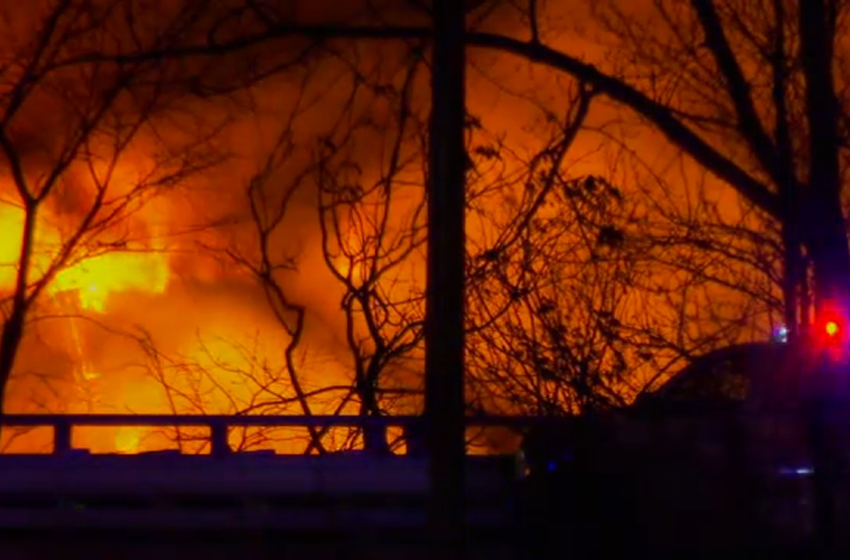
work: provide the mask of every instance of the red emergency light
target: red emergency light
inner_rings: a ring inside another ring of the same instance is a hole
[[[835,321],[830,320],[825,323],[824,328],[826,335],[831,338],[835,337],[840,332],[839,324]]]
[[[845,333],[845,324],[843,320],[835,314],[830,314],[831,316],[823,319],[816,332],[819,332],[817,345],[824,351],[828,351],[831,355],[831,359],[836,360],[840,357],[836,352],[840,353],[842,356],[847,352],[846,343],[847,333]],[[850,357],[849,353],[846,357]]]
[[[843,313],[839,309],[834,306],[829,306],[813,326],[814,340],[815,344],[822,349],[843,347],[847,341],[846,338],[849,333],[845,331],[846,324]]]

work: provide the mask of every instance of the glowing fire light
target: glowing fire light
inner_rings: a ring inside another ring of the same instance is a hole
[[[155,253],[124,253],[114,252],[93,257],[60,272],[56,277],[51,288],[53,293],[68,292],[75,292],[83,309],[104,313],[106,303],[110,294],[131,291],[162,293],[167,286],[169,269],[163,255]]]
[[[47,288],[47,293],[52,296],[63,293],[75,293],[81,309],[103,313],[110,294],[132,291],[162,293],[167,285],[170,272],[166,255],[159,251],[160,247],[150,247],[149,251],[138,252],[114,251],[97,253],[60,270]],[[24,215],[21,209],[10,206],[0,206],[0,290],[13,289],[17,272]],[[62,238],[58,230],[43,219],[36,229],[36,237],[32,254],[32,278],[37,279],[47,271],[62,246]]]
[[[85,246],[79,248],[85,258],[73,259],[56,273],[44,291],[51,304],[69,315],[70,345],[78,361],[74,377],[77,393],[73,402],[69,403],[71,412],[92,412],[100,398],[98,384],[100,376],[89,360],[77,322],[73,315],[82,310],[101,314],[106,313],[109,299],[117,294],[134,292],[164,293],[168,285],[171,271],[168,257],[154,235],[153,241],[129,250],[121,244]],[[24,211],[18,207],[0,204],[0,293],[14,290],[21,251],[21,241],[24,228]],[[55,220],[45,212],[39,217],[30,259],[30,282],[38,282],[49,269],[63,246],[63,235]],[[114,434],[113,447],[120,453],[138,453],[142,432],[139,428],[122,428]],[[152,228],[146,223],[145,228],[149,233]]]
[[[133,454],[139,451],[141,435],[139,428],[129,427],[121,427],[118,431],[115,437],[115,446],[118,453],[127,454]]]
[[[354,226],[349,228],[347,235],[341,236],[340,242],[340,253],[335,259],[335,265],[340,274],[346,276],[350,276],[355,283],[363,281],[368,272],[365,268],[364,257],[363,252],[365,248],[364,243],[360,234]]]

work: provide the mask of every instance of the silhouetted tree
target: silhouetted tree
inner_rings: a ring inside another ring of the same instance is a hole
[[[32,315],[63,271],[81,262],[111,252],[150,250],[142,235],[134,231],[133,215],[159,194],[176,186],[187,178],[221,160],[210,141],[217,128],[192,117],[183,104],[190,93],[190,82],[201,69],[149,54],[175,47],[187,32],[207,15],[196,2],[166,12],[132,2],[107,3],[63,0],[21,10],[3,21],[3,86],[0,95],[0,152],[9,183],[2,189],[3,225],[9,229],[2,243],[13,250],[12,261],[1,263],[13,272],[2,294],[2,333],[0,337],[0,408]],[[147,162],[131,180],[119,176],[119,168],[141,141],[157,137]],[[173,134],[176,121],[182,122],[183,135]],[[177,120],[168,124],[166,114]]]
[[[324,261],[334,277],[344,288],[340,304],[345,316],[344,339],[353,364],[354,384],[362,415],[379,416],[389,410],[413,412],[419,407],[404,396],[420,394],[416,372],[422,359],[424,294],[417,282],[416,266],[423,253],[426,239],[425,192],[419,179],[423,173],[422,156],[427,129],[410,101],[422,60],[414,60],[403,73],[399,86],[376,87],[388,103],[391,116],[387,124],[369,119],[366,132],[377,133],[375,139],[326,138],[324,144],[334,145],[333,153],[320,149],[318,177],[318,211]],[[384,153],[378,159],[376,176],[373,180],[349,154],[336,148],[350,142],[353,148],[365,140]],[[389,451],[387,433],[364,433],[364,444],[367,450]]]
[[[602,94],[634,111],[645,122],[653,126],[691,159],[737,191],[767,219],[780,223],[785,264],[783,273],[786,320],[790,328],[808,321],[808,310],[800,310],[801,292],[814,287],[818,309],[846,301],[850,268],[841,195],[843,171],[845,91],[840,75],[845,53],[836,46],[843,41],[845,4],[828,0],[790,4],[786,2],[717,2],[710,0],[695,0],[688,2],[656,2],[641,14],[622,2],[594,3],[593,10],[612,40],[612,64],[593,65],[547,44],[554,32],[550,27],[544,40],[538,29],[546,12],[533,10],[537,2],[530,2],[527,12],[531,39],[524,42],[484,33],[472,43],[492,46],[569,73],[593,84]],[[815,286],[805,286],[807,277],[803,269],[811,262]]]
[[[562,251],[586,229],[590,240],[581,246],[589,257],[580,262],[587,270],[595,269],[599,274],[592,283],[573,272],[574,287],[554,293],[561,300],[559,314],[537,315],[538,327],[552,333],[567,329],[565,312],[580,300],[587,302],[582,311],[601,329],[626,293],[653,297],[643,306],[658,309],[658,302],[668,300],[663,312],[672,318],[654,324],[645,317],[624,325],[623,317],[616,317],[620,337],[631,338],[634,359],[651,352],[668,352],[670,362],[746,336],[765,336],[764,331],[756,332],[755,324],[771,314],[778,301],[773,285],[792,277],[793,255],[787,259],[790,267],[780,272],[771,263],[779,253],[786,256],[794,225],[778,217],[778,193],[773,176],[760,167],[763,159],[754,159],[758,147],[739,120],[747,118],[746,100],[727,87],[728,76],[717,81],[720,53],[709,50],[699,64],[681,65],[685,72],[697,73],[698,80],[676,82],[678,66],[655,71],[654,81],[638,79],[633,83],[602,72],[595,67],[545,45],[558,31],[549,24],[542,34],[538,24],[553,8],[530,3],[515,8],[523,10],[531,29],[530,40],[521,40],[487,31],[489,9],[470,16],[469,44],[499,50],[576,75],[598,98],[605,97],[630,107],[704,167],[740,191],[749,205],[742,209],[743,218],[728,219],[717,211],[716,202],[703,190],[692,204],[683,206],[671,202],[679,185],[659,184],[657,189],[621,193],[627,203],[616,224],[601,218],[590,224],[584,212],[569,218],[537,220],[565,238],[561,246],[554,242],[556,235],[544,235],[527,226],[530,218],[517,218],[519,222],[500,221],[522,232],[513,239],[513,266],[517,271],[530,248],[542,241],[547,250]],[[221,52],[237,52],[264,42],[280,42],[296,36],[307,37],[323,48],[339,53],[365,39],[395,40],[400,43],[427,39],[428,30],[424,27],[392,25],[377,18],[380,12],[367,10],[343,21],[330,14],[326,25],[296,20],[292,13],[251,4],[221,20],[219,29],[224,30],[238,18],[251,23],[228,34],[198,40],[193,48],[200,50],[213,46]],[[679,58],[669,56],[678,37],[674,32],[690,20],[696,30],[710,27],[710,5],[696,3],[676,5],[675,15],[684,19],[668,26],[672,33],[659,32],[640,45],[654,53],[652,59],[640,54],[638,63],[678,64]],[[588,188],[587,177],[558,178],[556,195],[542,197],[559,212],[575,207],[576,197],[565,197],[564,193]],[[534,282],[510,295],[513,280],[498,280],[501,291],[519,301],[529,294],[539,300],[534,306],[531,299],[521,302],[529,310],[548,310],[545,299],[553,299],[530,287],[541,286],[546,275],[537,274]],[[469,275],[477,274],[483,262],[491,262],[489,270],[500,275],[499,247],[482,247],[479,257],[471,257]],[[711,95],[673,97],[671,103],[659,85],[665,80],[683,92],[699,83],[699,88],[724,86]],[[719,286],[740,297],[722,311],[710,296]],[[548,259],[546,273],[563,277],[569,261],[557,262],[557,252],[542,258]],[[677,271],[677,285],[657,286],[657,277],[669,272]],[[536,195],[524,199],[526,215],[537,216]],[[723,5],[721,21],[737,25],[731,5]],[[325,162],[340,161],[337,142],[331,142],[330,156],[324,155]],[[755,24],[770,24],[766,14],[747,12]],[[606,287],[608,302],[603,306],[591,290]],[[586,363],[595,350],[569,367],[589,371]],[[603,178],[590,179],[605,190],[617,183]],[[751,87],[751,102],[760,108],[763,96]],[[622,266],[639,273],[625,280]],[[575,340],[591,337],[589,333],[574,331]],[[786,97],[801,103],[802,97],[790,91]],[[594,243],[609,251],[602,259]],[[749,146],[748,151],[734,150],[728,146]],[[701,98],[708,98],[713,102],[698,107]],[[653,267],[660,271],[656,276],[644,272]],[[654,363],[653,368],[664,369],[670,364]],[[695,312],[689,302],[698,301],[699,312]],[[803,117],[798,109],[788,119]],[[692,50],[685,48],[682,56],[692,56]],[[546,169],[560,173],[561,169],[551,165]],[[172,57],[189,51],[177,49]],[[517,313],[517,306],[505,308]],[[800,146],[795,153],[806,154]],[[658,2],[659,11],[666,4]],[[535,170],[540,162],[532,162]],[[746,56],[757,56],[747,51]]]
[[[488,17],[469,16],[474,27],[467,35],[468,45],[507,54],[569,74],[593,86],[600,94],[629,109],[699,165],[730,186],[767,218],[781,223],[786,269],[783,273],[789,326],[793,327],[801,315],[797,306],[805,262],[812,262],[818,306],[846,299],[850,264],[841,198],[845,121],[842,102],[845,92],[835,69],[842,67],[843,51],[834,47],[842,40],[845,4],[831,0],[818,0],[793,6],[781,1],[759,3],[694,0],[690,2],[655,2],[649,13],[630,13],[633,3],[610,2],[596,8],[618,39],[614,47],[619,54],[595,65],[552,44],[571,32],[555,23],[561,21],[558,4],[533,1],[502,4],[501,11],[485,3],[482,14],[499,14],[502,22],[512,10],[526,25],[527,38],[491,30]],[[245,44],[301,35],[321,42],[339,38],[396,40],[428,37],[428,28],[393,24],[400,18],[384,20],[377,8],[343,22],[331,18],[324,22],[300,22],[285,14],[264,13],[256,28],[223,48],[239,49]],[[251,4],[239,13],[243,18],[260,18]]]

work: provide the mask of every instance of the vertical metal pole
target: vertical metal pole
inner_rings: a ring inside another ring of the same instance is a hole
[[[465,102],[465,2],[458,0],[433,0],[432,109],[430,128],[430,174],[428,200],[428,236],[425,373],[425,412],[430,453],[431,501],[429,515],[435,541],[446,556],[463,555],[465,488],[464,358],[465,175],[466,159],[464,140]]]
[[[53,454],[67,454],[73,449],[72,436],[73,430],[72,423],[63,418],[61,419],[55,419],[53,427],[54,433],[54,441]]]
[[[212,457],[227,457],[231,451],[228,440],[229,427],[226,421],[218,420],[210,422],[209,426],[210,432],[210,443],[211,447],[210,452]]]

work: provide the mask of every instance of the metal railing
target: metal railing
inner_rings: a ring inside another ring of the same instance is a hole
[[[231,428],[259,427],[264,428],[358,428],[364,430],[375,429],[401,428],[404,438],[412,438],[423,433],[425,419],[421,416],[370,416],[348,415],[322,416],[285,415],[279,416],[118,414],[6,414],[0,416],[0,427],[51,427],[54,435],[53,454],[62,454],[73,450],[72,436],[74,427],[141,427],[204,428],[209,430],[210,453],[214,456],[226,456],[233,453],[228,442],[228,435]],[[521,429],[542,422],[541,418],[494,416],[476,416],[467,418],[466,424],[468,428],[482,428],[491,427]]]
[[[73,450],[72,436],[74,428],[93,427],[139,427],[200,428],[208,430],[211,456],[225,456],[238,452],[231,449],[227,438],[232,428],[312,428],[316,429],[351,428],[364,430],[397,428],[401,430],[403,440],[423,444],[427,419],[418,415],[381,416],[331,415],[179,415],[155,414],[0,414],[0,427],[47,427],[52,429],[54,435],[53,454],[62,454]],[[800,413],[792,407],[778,407],[774,410],[744,410],[736,405],[721,404],[716,406],[675,408],[661,412],[649,410],[623,409],[611,414],[603,414],[598,418],[604,422],[618,419],[631,425],[637,419],[637,424],[689,420],[696,420],[714,424],[735,423],[769,419],[795,424],[800,422]],[[519,433],[535,427],[563,427],[581,420],[577,417],[548,417],[476,415],[465,418],[467,428],[505,428]]]

